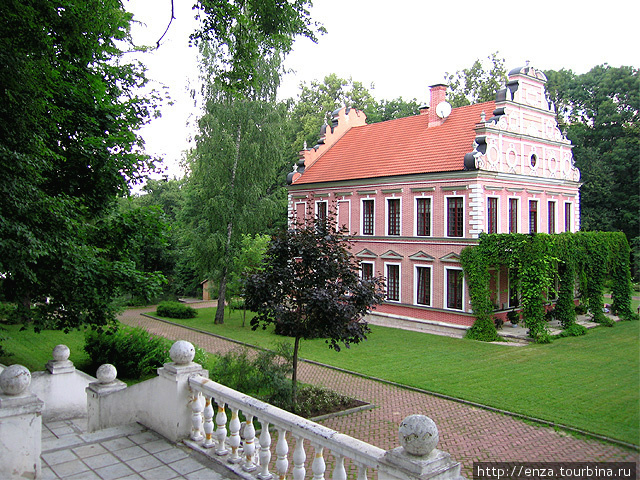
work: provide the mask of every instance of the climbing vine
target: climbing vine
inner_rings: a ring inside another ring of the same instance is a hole
[[[570,331],[576,320],[574,301],[576,280],[579,280],[579,295],[589,311],[594,321],[609,325],[614,322],[602,312],[604,285],[607,278],[612,279],[612,309],[622,318],[627,320],[639,318],[631,311],[630,249],[625,236],[618,232],[579,232],[554,235],[540,234],[481,234],[479,244],[465,248],[461,254],[461,262],[467,278],[471,303],[476,319],[475,323],[468,331],[468,337],[485,341],[495,341],[498,337],[493,320],[493,305],[490,299],[490,267],[505,266],[515,275],[514,281],[518,284],[522,313],[529,336],[539,343],[550,342],[550,337],[545,320],[549,294],[558,293],[554,314],[565,330]],[[558,279],[558,292],[554,291]]]

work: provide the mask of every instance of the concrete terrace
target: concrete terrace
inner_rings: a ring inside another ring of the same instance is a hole
[[[300,365],[299,378],[302,382],[323,386],[373,404],[375,408],[344,416],[333,417],[318,423],[386,450],[396,447],[398,426],[406,416],[418,413],[431,417],[437,425],[440,433],[439,448],[450,453],[453,459],[462,463],[462,474],[471,479],[473,461],[547,462],[586,461],[633,461],[640,465],[640,454],[635,450],[584,437],[579,437],[472,405],[360,376],[315,364],[304,362]],[[174,340],[186,340],[210,352],[221,353],[238,348],[237,344],[214,336],[200,333],[141,315],[153,309],[127,310],[120,319],[123,323],[142,327],[153,333]],[[213,303],[193,303],[194,308],[209,306]]]

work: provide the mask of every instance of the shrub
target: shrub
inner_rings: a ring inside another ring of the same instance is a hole
[[[587,334],[587,328],[582,325],[577,324],[573,324],[563,330],[558,336],[560,337],[579,336]]]
[[[504,321],[502,318],[496,317],[494,319],[494,323],[496,327],[497,330],[502,329],[503,323],[504,325]]]
[[[106,363],[113,364],[117,369],[119,378],[137,379],[145,375],[151,374],[157,368],[162,366],[165,362],[170,361],[168,353],[171,345],[169,341],[161,337],[155,336],[140,328],[120,326],[119,328],[102,331],[88,331],[85,336],[85,350],[88,354],[93,368]]]
[[[364,404],[364,402],[359,401],[327,389],[315,386],[308,385],[301,388],[298,393],[298,403],[296,409],[296,414],[306,418],[312,418],[324,414],[356,407]]]
[[[17,314],[17,310],[16,305],[8,303],[0,303],[0,323],[10,324],[14,324],[21,323],[21,320]]]
[[[197,313],[195,309],[179,302],[171,301],[164,301],[159,304],[156,311],[156,315],[163,317],[179,319],[185,319],[197,317]]]
[[[516,310],[512,310],[508,312],[506,316],[509,321],[514,325],[518,323],[520,316],[520,312]]]

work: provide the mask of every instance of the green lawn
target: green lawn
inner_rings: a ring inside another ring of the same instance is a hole
[[[640,322],[619,322],[612,328],[602,327],[590,330],[586,336],[554,340],[552,344],[511,347],[374,326],[367,342],[336,352],[329,350],[323,340],[302,341],[301,348],[302,357],[395,382],[449,395],[578,428],[636,444],[640,443],[638,427],[640,423],[640,364],[639,355]],[[197,318],[179,322],[230,338],[268,348],[284,338],[262,330],[252,331],[249,326],[241,327],[241,313],[235,314],[222,325],[213,325],[213,309],[201,309]]]
[[[10,325],[0,324],[0,334],[2,345],[6,351],[13,353],[13,356],[0,356],[0,363],[7,365],[17,363],[23,365],[32,371],[44,370],[46,363],[52,359],[52,352],[54,347],[59,344],[66,344],[70,349],[70,359],[78,369],[85,370],[88,364],[88,357],[84,350],[84,333],[76,330],[66,334],[60,331],[45,330],[39,333],[35,333],[32,328],[21,331],[21,325]]]

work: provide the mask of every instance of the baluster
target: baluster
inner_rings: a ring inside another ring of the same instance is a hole
[[[367,470],[366,466],[362,465],[363,464],[358,464],[357,479],[358,480],[367,480]]]
[[[227,417],[225,409],[226,404],[222,400],[218,402],[218,412],[215,419],[216,423],[216,436],[218,444],[216,451],[216,455],[223,456],[228,454],[225,444],[227,435],[227,430],[226,425],[227,421]]]
[[[205,406],[203,411],[204,425],[205,438],[204,442],[203,447],[207,448],[211,448],[214,446],[213,435],[214,428],[213,421],[213,414],[212,397],[208,395],[205,395]]]
[[[306,458],[306,454],[304,448],[304,439],[299,436],[295,436],[296,443],[293,455],[293,480],[304,480],[306,473],[305,464]]]
[[[334,456],[335,460],[335,464],[334,469],[332,475],[332,480],[346,480],[347,477],[346,472],[344,465],[344,456],[336,453],[332,452]]]
[[[323,457],[323,446],[315,446],[315,456],[312,464],[313,480],[324,480],[324,475],[326,467],[325,461]]]
[[[202,433],[203,421],[203,412],[204,408],[202,404],[202,397],[200,393],[194,390],[191,400],[192,418],[192,430],[190,438],[196,442],[200,442],[204,438]]]
[[[256,449],[255,446],[255,428],[253,424],[253,415],[245,413],[246,418],[246,422],[244,430],[244,440],[243,453],[245,457],[245,462],[242,467],[244,471],[250,472],[255,470],[256,466],[254,462],[254,457]]]
[[[275,452],[277,456],[276,465],[276,470],[278,474],[280,480],[284,480],[287,472],[289,463],[287,458],[288,450],[288,445],[286,439],[286,430],[279,428],[278,431],[278,440]]]
[[[231,447],[231,455],[228,461],[233,464],[241,462],[242,460],[238,453],[239,448],[240,444],[240,427],[241,423],[238,416],[238,408],[231,408],[232,415],[231,419],[229,423],[229,431],[230,435],[227,441],[229,446]]]
[[[269,432],[269,423],[265,421],[260,420],[261,426],[261,433],[259,441],[260,445],[260,451],[259,455],[260,465],[260,473],[256,476],[261,480],[269,480],[274,476],[269,473],[269,464],[271,457],[270,447],[271,445],[271,436]]]

